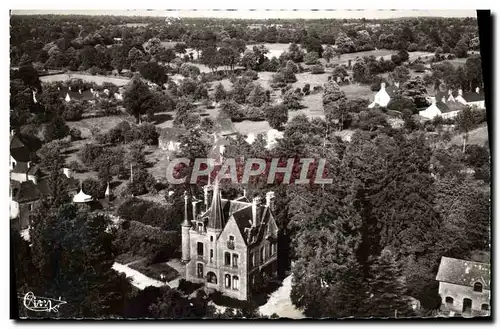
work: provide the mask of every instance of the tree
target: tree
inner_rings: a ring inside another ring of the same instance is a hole
[[[408,298],[405,295],[405,291],[403,283],[401,280],[401,272],[397,264],[393,253],[388,249],[384,249],[380,255],[370,267],[370,278],[369,283],[371,296],[367,301],[367,311],[371,316],[380,317],[405,317],[414,315],[410,307]]]
[[[409,71],[406,67],[402,66],[398,66],[390,75],[391,79],[395,82],[403,83],[409,80],[411,76]]]
[[[326,63],[330,63],[330,61],[335,55],[335,50],[329,45],[328,45],[323,53],[323,58],[328,62]]]
[[[267,98],[265,89],[259,84],[256,84],[252,91],[250,93],[247,99],[247,102],[251,104],[252,106],[259,107],[263,105],[267,102]]]
[[[134,47],[130,49],[127,59],[130,64],[131,69],[132,68],[144,59],[144,55],[141,50],[138,49]]]
[[[281,130],[283,126],[288,120],[288,111],[287,107],[283,104],[281,104],[274,106],[268,105],[264,107],[264,111],[266,119],[266,120],[272,128],[276,129]]]
[[[469,40],[468,36],[464,35],[458,42],[455,47],[453,51],[454,54],[459,58],[463,58],[467,57],[467,55],[469,48]]]
[[[86,194],[90,195],[96,200],[103,198],[106,190],[107,182],[105,181],[100,181],[90,178],[86,178],[82,183],[82,188]]]
[[[365,64],[363,61],[358,61],[354,64],[353,69],[353,77],[354,81],[359,82],[361,83],[366,81],[366,77],[368,72]]]
[[[457,114],[455,121],[459,129],[463,134],[463,147],[462,152],[465,153],[466,149],[466,144],[470,130],[473,128],[474,124],[474,116],[472,110],[469,108],[467,108]]]
[[[356,47],[354,43],[351,38],[346,35],[345,33],[341,32],[339,32],[337,36],[335,44],[336,44],[339,50],[343,53],[351,53],[356,51]]]
[[[146,114],[149,109],[149,101],[152,95],[148,87],[142,80],[138,78],[134,78],[128,85],[124,93],[124,97],[123,104],[128,113],[136,118],[136,122],[140,124],[140,119],[142,115]]]
[[[194,107],[191,102],[189,102],[187,98],[182,98],[177,102],[176,109],[176,113],[175,117],[174,122],[173,121],[174,126],[180,126],[185,125],[186,122],[189,122],[190,115],[193,114]]]
[[[302,95],[294,90],[290,89],[283,94],[283,104],[287,109],[296,110],[301,108],[303,106],[299,103],[302,99]]]
[[[167,82],[168,80],[167,72],[164,66],[160,65],[155,62],[148,62],[143,64],[139,65],[139,72],[144,78],[161,86]]]
[[[58,208],[49,208],[45,203],[34,212],[33,225],[30,230],[30,237],[32,244],[33,264],[37,271],[31,275],[37,277],[38,281],[31,290],[36,296],[63,296],[66,303],[60,307],[57,316],[61,318],[82,317],[111,317],[120,315],[130,292],[130,285],[124,274],[120,275],[113,270],[114,257],[112,243],[115,235],[108,230],[109,220],[105,215],[93,214],[75,204],[65,204]]]
[[[216,102],[220,102],[226,98],[227,96],[227,94],[224,87],[220,82],[216,87],[215,90],[214,95]]]

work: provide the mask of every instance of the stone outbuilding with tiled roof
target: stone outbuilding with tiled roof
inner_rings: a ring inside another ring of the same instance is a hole
[[[439,293],[442,299],[442,310],[449,313],[450,315],[461,314],[465,316],[488,315],[490,311],[490,264],[446,257],[442,257],[436,279],[439,283]]]

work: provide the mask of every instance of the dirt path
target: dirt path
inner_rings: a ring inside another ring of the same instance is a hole
[[[292,274],[284,279],[282,286],[272,294],[266,304],[262,305],[259,309],[259,312],[266,316],[271,316],[274,312],[280,317],[288,318],[293,319],[298,319],[305,318],[304,314],[293,305],[291,301],[290,296],[292,285]]]
[[[159,287],[167,285],[167,284],[157,280],[150,278],[139,272],[125,265],[115,262],[112,268],[117,271],[125,274],[132,279],[132,285],[142,290],[148,286],[152,286]]]

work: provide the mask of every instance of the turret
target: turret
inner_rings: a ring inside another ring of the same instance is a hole
[[[188,195],[186,191],[184,193],[184,220],[181,225],[182,252],[182,260],[185,264],[186,263],[190,261],[190,235],[191,221],[189,220],[188,203]]]

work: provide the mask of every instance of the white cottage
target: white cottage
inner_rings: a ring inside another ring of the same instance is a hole
[[[474,92],[463,93],[462,89],[458,91],[458,96],[454,98],[458,102],[464,105],[468,105],[474,107],[480,108],[481,109],[485,109],[485,98],[484,93],[479,89],[481,88],[477,87]]]
[[[400,83],[396,82],[393,87],[387,87],[386,89],[386,85],[385,83],[381,83],[381,87],[380,89],[375,95],[373,102],[369,104],[368,108],[373,108],[377,105],[381,107],[387,107],[391,99],[395,94],[399,88],[399,84]]]

